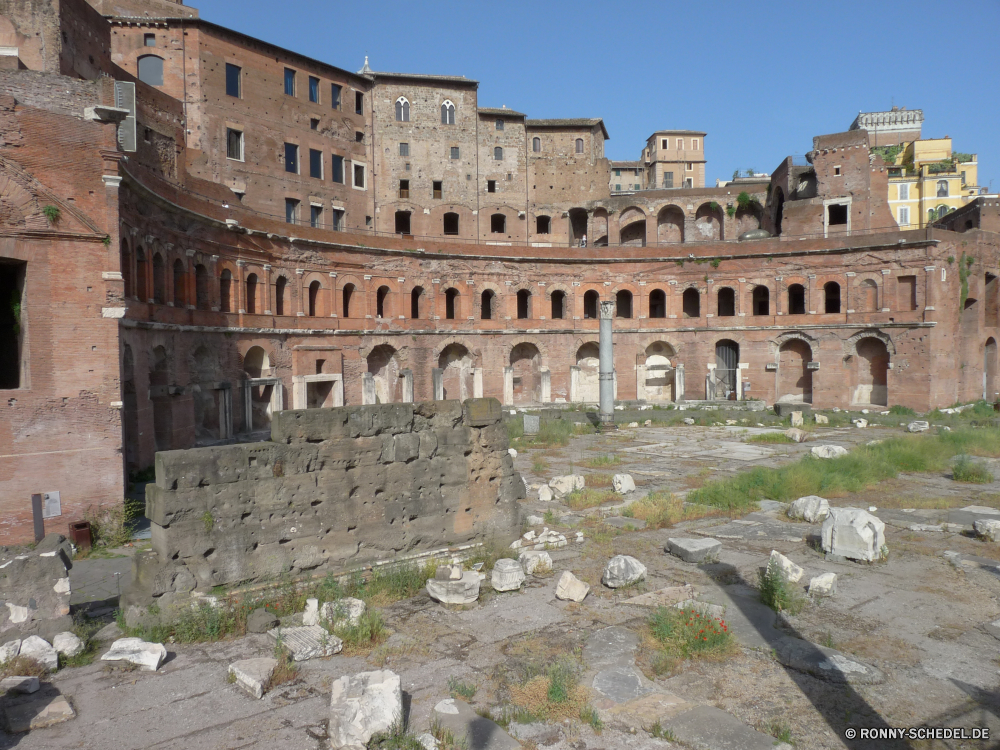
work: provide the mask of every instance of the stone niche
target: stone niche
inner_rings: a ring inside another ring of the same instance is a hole
[[[213,586],[266,580],[313,571],[344,570],[413,553],[496,538],[505,544],[520,534],[519,501],[526,489],[509,456],[507,433],[497,399],[472,399],[462,402],[450,401],[282,411],[273,416],[270,442],[160,452],[155,456],[156,483],[147,487],[146,515],[151,521],[152,551],[134,557],[132,587],[123,599],[128,609],[158,603],[163,608]]]

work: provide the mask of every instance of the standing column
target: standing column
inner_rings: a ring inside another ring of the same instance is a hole
[[[262,303],[265,315],[272,315],[272,266],[269,264],[263,264],[264,277],[263,281],[264,291]]]
[[[615,305],[614,301],[601,301],[600,306],[599,351],[599,379],[600,419],[603,426],[611,426],[614,422],[614,373],[612,327]]]

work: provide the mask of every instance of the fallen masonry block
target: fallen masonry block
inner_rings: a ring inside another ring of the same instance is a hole
[[[519,561],[523,566],[526,573],[531,575],[538,574],[547,573],[552,570],[552,560],[550,555],[545,551],[522,551],[519,556]]]
[[[884,523],[866,511],[855,508],[832,508],[821,529],[821,541],[824,552],[851,559],[869,562],[879,559],[885,546]]]
[[[333,682],[331,689],[330,718],[328,732],[330,749],[365,747],[374,734],[388,730],[394,724],[403,720],[402,690],[399,676],[392,671],[382,670],[343,676]]]
[[[623,555],[617,555],[610,560],[605,567],[602,579],[602,583],[610,588],[618,588],[629,585],[645,578],[647,571],[646,567],[634,557]]]
[[[0,666],[19,655],[21,644],[21,639],[17,639],[6,642],[0,648]]]
[[[555,477],[549,481],[549,487],[552,489],[555,499],[560,500],[576,490],[583,490],[585,486],[585,478],[581,475],[575,474]]]
[[[612,479],[612,487],[617,494],[626,494],[630,492],[634,492],[636,488],[634,481],[631,475],[627,474],[615,474]]]
[[[858,684],[878,684],[884,681],[885,677],[881,671],[873,666],[835,650],[793,637],[782,637],[774,645],[774,653],[778,661],[786,666],[830,682]]]
[[[829,513],[829,503],[827,499],[814,495],[799,498],[790,505],[787,511],[787,515],[791,518],[801,519],[811,523],[815,523],[823,521]]]
[[[58,669],[58,652],[46,641],[38,636],[33,635],[21,641],[20,656],[30,658],[41,664],[52,673]]]
[[[837,574],[830,572],[813,577],[810,581],[808,590],[810,595],[817,596],[832,596],[836,594],[837,584]]]
[[[668,538],[666,548],[667,552],[689,563],[697,563],[708,562],[716,560],[722,547],[721,542],[715,539],[707,538]]]
[[[492,573],[491,582],[492,588],[496,591],[500,592],[516,590],[524,583],[525,577],[524,571],[519,561],[502,558],[495,563]]]
[[[819,446],[814,446],[811,450],[811,454],[819,458],[829,459],[847,455],[848,451],[844,447],[833,445],[823,445]]]
[[[66,696],[60,695],[49,695],[44,691],[40,693],[22,697],[4,703],[0,709],[0,723],[7,732],[15,734],[41,729],[73,719],[76,715]]]
[[[108,651],[101,657],[101,661],[124,661],[134,664],[147,671],[156,671],[166,658],[167,653],[163,644],[146,642],[139,638],[133,637],[129,637],[116,640]]]
[[[35,693],[41,688],[38,676],[11,676],[0,681],[0,692],[27,694]]]
[[[291,655],[294,661],[303,661],[315,658],[331,656],[340,653],[343,647],[343,641],[319,625],[298,627],[279,627],[267,632],[269,636],[284,647]]]
[[[974,529],[977,534],[984,539],[994,542],[1000,541],[1000,520],[986,519],[977,519],[974,523]]]
[[[247,630],[251,633],[265,633],[269,630],[279,625],[279,619],[275,615],[264,608],[254,609],[248,617],[247,622]]]
[[[54,636],[52,643],[53,648],[61,655],[68,657],[72,657],[78,655],[84,650],[85,646],[84,642],[72,632],[61,632]]]
[[[801,579],[804,574],[804,570],[785,556],[773,549],[768,560],[768,570],[777,570],[782,577],[788,582],[795,583]]]
[[[229,673],[235,680],[235,684],[257,700],[261,699],[266,691],[274,671],[278,663],[276,659],[270,658],[255,658],[235,662],[229,666]]]
[[[426,584],[428,595],[434,600],[445,604],[468,605],[476,603],[478,599],[481,581],[480,575],[474,571],[466,571],[459,580],[445,580],[429,579]]]
[[[568,571],[564,571],[557,584],[555,595],[557,599],[578,602],[582,602],[586,597],[590,590],[590,586],[576,578],[572,572]]]
[[[320,620],[329,623],[335,627],[340,627],[345,625],[354,626],[358,625],[366,610],[366,605],[362,600],[351,597],[347,597],[335,601],[324,603],[320,609]]]

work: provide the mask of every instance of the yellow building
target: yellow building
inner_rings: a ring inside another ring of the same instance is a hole
[[[891,211],[901,229],[913,229],[925,227],[952,211],[965,205],[984,191],[977,184],[977,154],[953,152],[950,137],[934,139],[923,139],[903,142],[899,145],[879,146],[871,149],[881,154],[889,167],[888,200]]]

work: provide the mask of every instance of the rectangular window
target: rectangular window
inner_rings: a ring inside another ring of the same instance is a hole
[[[343,231],[344,225],[344,220],[345,212],[341,209],[333,209],[332,214],[332,229],[336,231]]]
[[[834,176],[841,176],[841,166],[837,165],[838,166],[834,166]]]
[[[399,199],[409,199],[409,180],[399,180]]]
[[[443,181],[435,181],[432,183],[433,199],[441,199],[443,191]]]
[[[363,114],[364,110],[364,94],[361,92],[355,92],[355,106],[356,114]]]
[[[27,343],[19,314],[23,293],[26,268],[26,263],[0,263],[0,342],[0,389],[16,389],[29,386],[29,383],[22,381],[23,363],[27,358],[26,347]],[[138,282],[143,293],[146,288],[144,280],[140,278]],[[133,288],[125,293],[138,294]],[[140,274],[145,267],[143,263],[140,267]],[[129,280],[129,274],[124,277]]]
[[[320,228],[322,225],[322,218],[323,210],[322,206],[314,205],[310,205],[310,225],[315,228]]]
[[[686,163],[686,171],[693,171],[694,167],[693,163]]]
[[[961,171],[960,176],[962,185],[966,185],[966,171]]]
[[[898,184],[898,200],[909,200],[909,184]]]
[[[697,139],[692,139],[692,150],[698,150],[699,146],[699,140]]]
[[[902,276],[898,278],[897,295],[897,308],[902,311],[913,311],[917,310],[917,276]]]
[[[454,160],[460,159],[460,147],[450,147],[450,158]]]
[[[284,94],[291,96],[295,96],[295,89],[296,73],[293,69],[285,68],[284,71]]]
[[[285,198],[286,218],[286,222],[292,224],[297,223],[299,201],[291,198]]]
[[[316,118],[312,118],[310,121],[310,129],[313,130],[318,130],[319,125],[320,121]]]
[[[616,177],[620,177],[621,175],[621,169],[615,169],[615,175]]]
[[[616,184],[615,186],[615,190],[616,192],[620,192],[621,190],[621,184]]]
[[[290,173],[299,174],[298,163],[298,151],[299,147],[296,144],[284,143],[285,155],[285,171]]]
[[[148,33],[144,35],[144,46],[149,47],[156,47],[156,39],[154,33]]]
[[[314,178],[323,179],[323,156],[322,151],[315,149],[310,149],[310,176]]]
[[[337,84],[331,84],[331,109],[339,110],[341,105],[341,99],[342,87]]]
[[[634,187],[635,190],[639,190],[641,189],[641,185],[639,184],[635,184]]]
[[[318,78],[310,76],[308,80],[309,86],[309,101],[315,103],[319,103],[319,86],[320,82]]]
[[[232,97],[241,98],[241,67],[227,63],[226,66],[226,94]]]
[[[496,193],[496,180],[487,180],[487,193]]]
[[[666,172],[663,176],[663,186],[666,188],[674,188],[674,172]]]
[[[679,150],[683,150],[683,139],[679,138],[677,140],[677,149]]]
[[[900,227],[904,226],[909,225],[910,221],[910,208],[906,206],[902,206],[898,208],[898,223]]]
[[[666,150],[667,149],[669,148],[668,141],[668,139],[662,139],[662,149]]]
[[[366,170],[364,164],[354,164],[353,175],[354,179],[353,186],[358,189],[366,189]]]
[[[337,183],[344,183],[344,156],[334,154],[332,157],[332,170],[331,181]]]
[[[357,143],[363,143],[364,141],[364,135],[363,131],[356,131],[355,135],[355,139]]]
[[[400,142],[399,147],[399,155],[403,157],[409,157],[409,144]]]
[[[243,152],[243,132],[232,128],[227,128],[227,158],[235,160],[242,161],[244,157]]]

